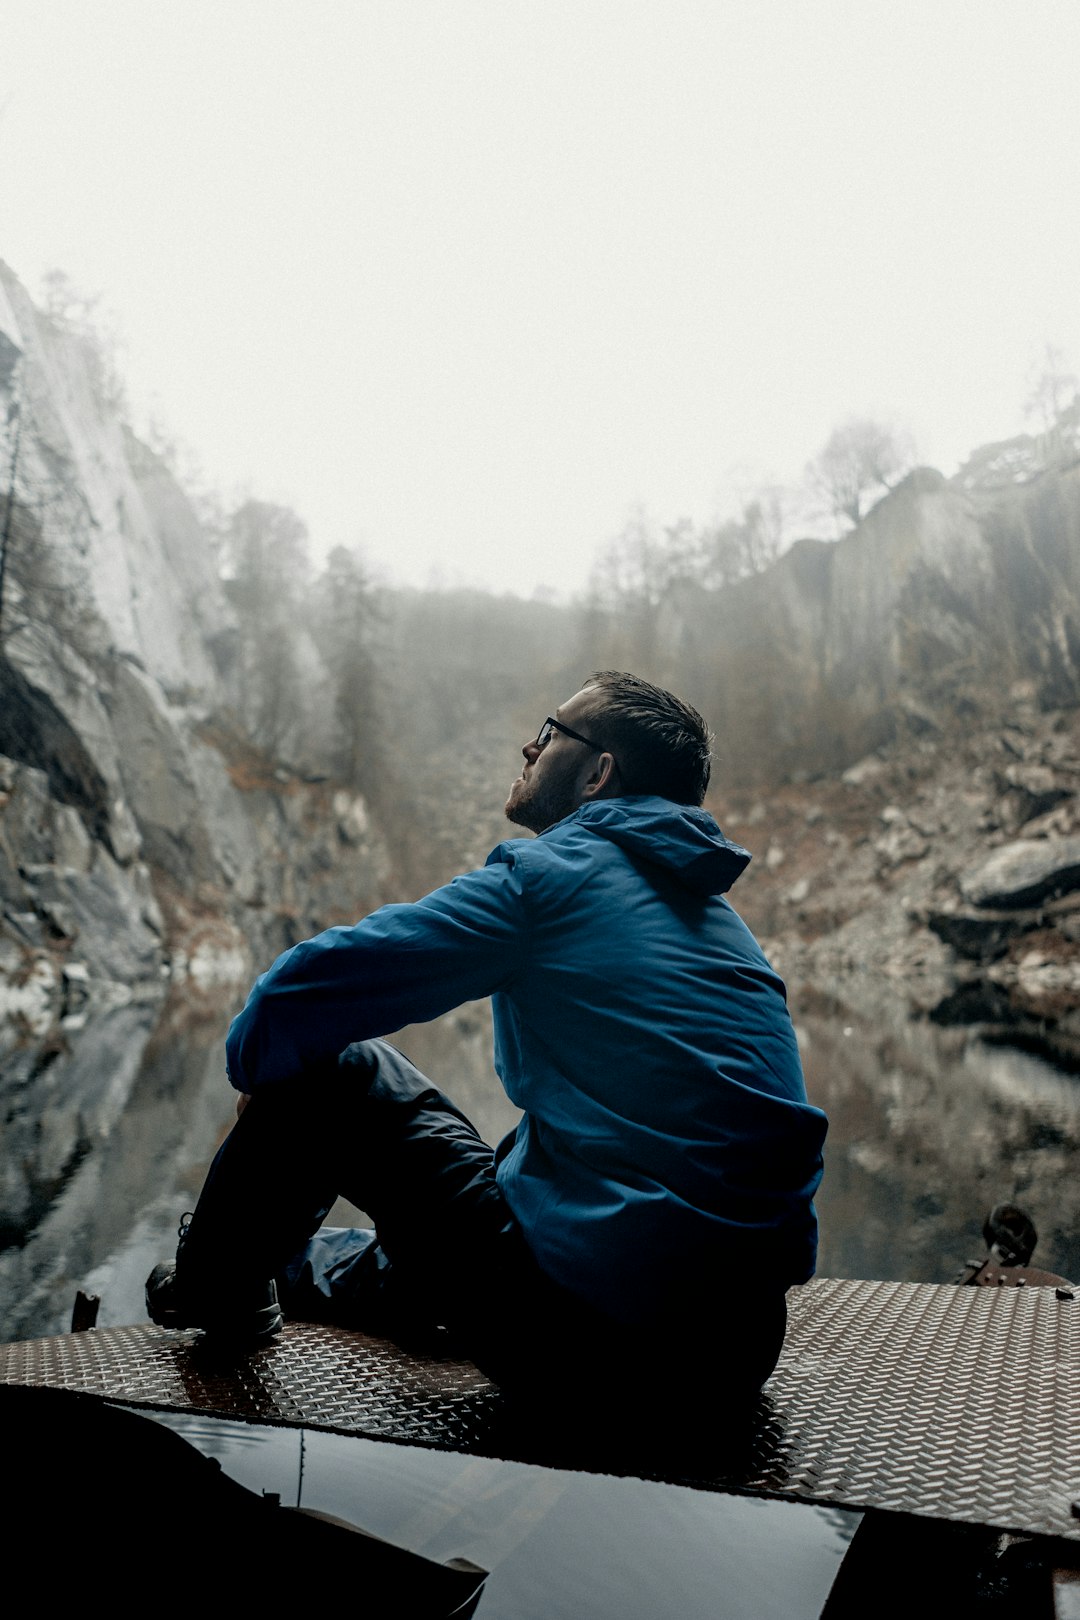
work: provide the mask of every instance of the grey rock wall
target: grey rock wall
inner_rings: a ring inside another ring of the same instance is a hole
[[[1017,692],[1047,708],[1075,703],[1080,695],[1080,466],[1075,464],[1001,491],[966,490],[929,470],[918,470],[873,510],[854,533],[839,542],[799,541],[771,570],[718,593],[689,593],[675,604],[676,632],[704,677],[701,706],[715,726],[727,779],[733,783],[776,781],[795,772],[814,776],[842,770],[884,743],[1007,716]]]
[[[22,362],[7,384],[21,402],[24,418],[19,484],[28,510],[41,525],[41,544],[59,588],[69,592],[84,616],[83,637],[89,651],[105,647],[116,656],[132,659],[166,689],[208,688],[218,676],[210,646],[232,620],[215,572],[210,544],[188,503],[160,459],[138,442],[122,422],[117,400],[109,396],[100,361],[86,338],[39,312],[9,269],[0,262],[0,278],[21,339]]]
[[[238,633],[234,615],[219,581],[213,551],[190,503],[163,462],[125,427],[99,354],[86,336],[39,312],[8,268],[0,263],[0,420],[10,424],[0,449],[5,509],[18,408],[21,425],[0,636],[0,1051],[54,1040],[108,1006],[160,996],[170,983],[246,985],[270,956],[330,922],[353,920],[384,899],[391,867],[387,844],[361,798],[255,758],[232,712],[229,676]]]

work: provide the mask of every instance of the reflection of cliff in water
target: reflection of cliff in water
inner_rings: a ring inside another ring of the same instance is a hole
[[[193,1166],[205,1163],[229,1113],[229,1100],[223,1089],[219,1009],[158,1004],[120,1007],[91,1018],[83,1029],[68,1033],[56,1050],[13,1053],[0,1071],[4,1116],[3,1248],[0,1252],[0,1314],[6,1339],[66,1329],[76,1288],[85,1284],[106,1258],[135,1243],[141,1226],[162,1201],[159,1223],[168,1220],[175,1242],[176,1198],[189,1200],[198,1178]],[[141,1297],[141,1276],[125,1291],[124,1302],[134,1312]]]
[[[818,1202],[822,1223],[821,1274],[948,1282],[967,1258],[981,1252],[980,1223],[992,1203],[1013,1198],[1029,1209],[1040,1231],[1037,1264],[1080,1278],[1080,1211],[1075,1191],[1080,1152],[1080,1082],[1032,1055],[912,1018],[905,1008],[825,1009],[821,998],[793,987],[791,999],[803,1048],[811,1097],[831,1116],[826,1175]],[[142,1320],[142,1284],[153,1262],[173,1252],[178,1215],[193,1205],[208,1160],[231,1121],[233,1099],[223,1074],[223,1036],[236,1001],[227,1004],[130,1006],[99,1015],[54,1051],[14,1053],[0,1072],[6,1148],[0,1235],[0,1322],[5,1340],[66,1331],[76,1288],[83,1285],[102,1295],[102,1326]],[[487,1140],[495,1144],[517,1117],[493,1075],[489,1010],[479,1004],[394,1036],[393,1040],[467,1112]],[[355,1219],[345,1205],[331,1219]]]
[[[798,1017],[799,994],[792,995],[812,1100],[830,1115],[825,1177],[818,1203],[822,1234],[819,1268],[821,1274],[934,1282],[951,1281],[966,1259],[986,1252],[980,1231],[985,1214],[998,1201],[1017,1201],[1030,1212],[1041,1235],[1034,1263],[1076,1279],[1080,1276],[1080,1202],[1076,1193],[1080,1153],[1080,1082],[1031,1053],[985,1040],[967,1030],[943,1030],[897,1006],[891,1013],[876,1001],[871,1014],[859,1015],[850,984],[844,987],[850,1002],[841,1015]]]
[[[114,1325],[143,1319],[142,1286],[151,1265],[174,1252],[179,1215],[194,1205],[206,1166],[232,1121],[234,1096],[224,1077],[223,1037],[237,1000],[131,1005],[95,1016],[54,1048],[17,1051],[0,1066],[5,1151],[0,1216],[0,1338],[7,1340],[67,1331],[76,1289],[87,1286],[102,1297],[100,1323]],[[394,1040],[460,1104],[492,1143],[514,1125],[517,1115],[499,1088],[492,1066],[490,1020],[485,1008],[466,1008],[437,1023],[405,1031]],[[341,1222],[358,1218],[342,1205],[331,1218]]]

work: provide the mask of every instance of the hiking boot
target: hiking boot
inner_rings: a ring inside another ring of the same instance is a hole
[[[147,1313],[156,1325],[172,1329],[198,1328],[217,1341],[240,1347],[257,1345],[272,1338],[283,1329],[283,1317],[274,1280],[239,1288],[228,1286],[221,1290],[193,1287],[178,1277],[176,1263],[163,1261],[154,1267],[146,1282],[145,1293]]]

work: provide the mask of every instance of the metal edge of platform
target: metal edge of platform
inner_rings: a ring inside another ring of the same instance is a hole
[[[198,1335],[143,1326],[105,1329],[0,1347],[0,1381],[77,1389],[120,1404],[272,1425],[318,1428],[343,1435],[598,1473],[625,1474],[703,1489],[864,1510],[873,1509],[996,1527],[1004,1531],[1080,1540],[1073,1504],[1080,1496],[1080,1305],[1068,1306],[1049,1289],[967,1290],[938,1285],[818,1279],[789,1295],[790,1325],[783,1355],[759,1402],[747,1443],[721,1469],[669,1466],[634,1456],[633,1436],[619,1456],[575,1446],[573,1437],[520,1437],[496,1388],[471,1363],[418,1357],[382,1340],[332,1327],[290,1323],[281,1339],[238,1364],[224,1365],[201,1350]]]

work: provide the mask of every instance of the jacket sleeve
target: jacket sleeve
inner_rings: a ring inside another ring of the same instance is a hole
[[[257,980],[241,1013],[233,1020],[226,1042],[227,1069],[232,1084],[244,1093],[332,1060],[351,1042],[391,1033],[407,1024],[427,1021],[465,1002],[489,996],[517,974],[528,946],[522,863],[511,855],[452,881],[414,904],[386,905],[352,927],[335,927],[288,950]]]

